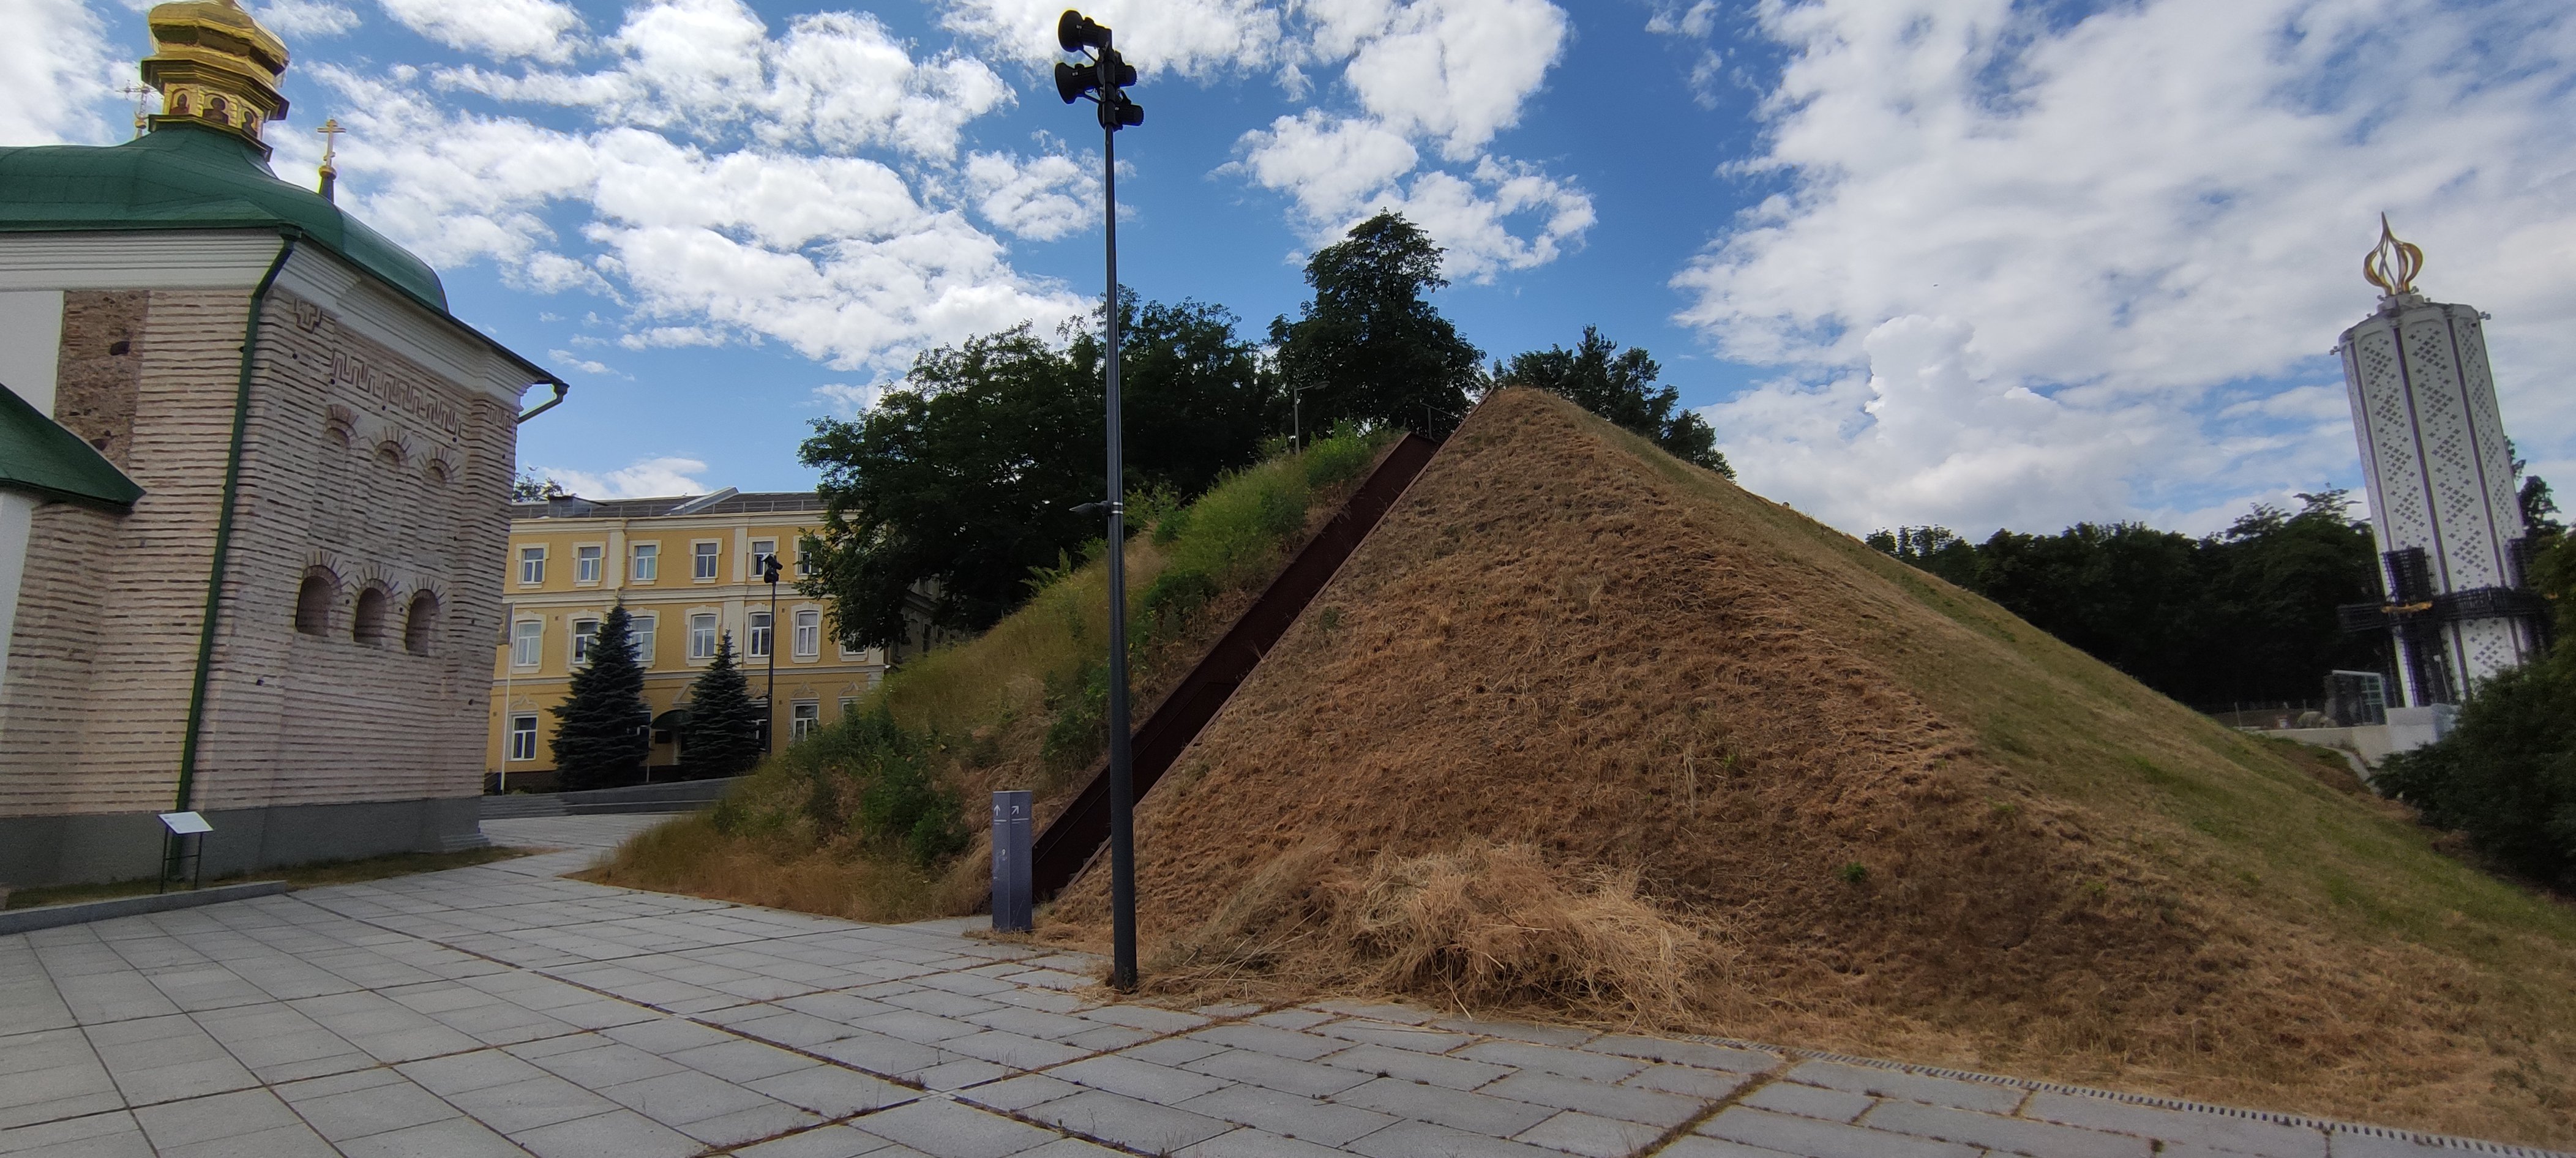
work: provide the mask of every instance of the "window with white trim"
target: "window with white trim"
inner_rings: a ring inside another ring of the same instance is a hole
[[[774,554],[776,549],[776,539],[757,539],[750,542],[750,564],[747,574],[747,582],[759,582],[763,580],[763,563],[766,558]]]
[[[536,758],[538,727],[538,718],[534,713],[510,716],[506,756],[505,761],[530,761]]]
[[[819,703],[811,701],[793,703],[791,710],[791,743],[803,741],[819,727]]]
[[[793,655],[807,659],[818,658],[820,653],[820,610],[798,610],[793,615]]]
[[[640,584],[654,582],[658,573],[658,543],[640,543],[633,546],[629,581]]]
[[[520,564],[519,582],[523,586],[537,586],[544,582],[546,548],[542,546],[522,547],[519,554]]]
[[[703,582],[713,581],[719,578],[721,544],[714,542],[697,542],[692,544],[693,554],[693,579]]]
[[[718,631],[716,614],[692,614],[688,619],[689,631],[688,638],[689,658],[693,660],[709,659],[716,654],[718,645]]]
[[[745,655],[751,658],[766,658],[771,654],[773,627],[770,613],[763,611],[748,612],[748,625]]]
[[[639,665],[648,668],[652,666],[654,660],[658,614],[647,612],[632,615],[630,621],[631,650]]]
[[[514,667],[537,667],[541,660],[543,622],[539,620],[521,620],[513,625],[512,663]]]
[[[600,621],[592,617],[572,620],[570,664],[577,666],[588,660],[591,646],[599,631]]]
[[[839,715],[841,719],[846,720],[852,718],[856,712],[857,699],[849,697],[843,697],[838,700]]]
[[[575,582],[581,584],[593,584],[600,583],[604,548],[598,545],[576,546],[576,569]]]

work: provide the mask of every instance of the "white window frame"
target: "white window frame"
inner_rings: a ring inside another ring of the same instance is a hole
[[[838,701],[838,706],[841,719],[846,720],[854,716],[858,699],[854,697],[841,697]]]
[[[762,578],[761,561],[765,556],[775,555],[777,547],[777,539],[750,539],[750,550],[745,582],[750,583],[760,582]]]
[[[542,619],[531,618],[518,620],[513,624],[512,647],[512,667],[517,668],[535,668],[541,666],[544,623]]]
[[[576,548],[574,581],[576,585],[593,586],[600,584],[604,570],[605,548],[603,544],[577,544]]]
[[[535,713],[519,713],[509,715],[505,738],[504,763],[532,761],[536,759],[539,719]]]
[[[774,623],[769,612],[756,610],[746,612],[746,643],[744,653],[746,658],[769,659],[774,643]]]
[[[712,583],[721,581],[722,542],[715,540],[696,540],[691,543],[692,565],[692,580],[699,583]]]
[[[649,668],[653,665],[657,641],[658,613],[652,612],[633,613],[630,618],[630,634],[631,648],[640,667]]]
[[[791,617],[792,636],[791,640],[792,654],[795,658],[810,660],[820,658],[821,613],[819,609],[806,608],[793,611]]]
[[[821,726],[819,701],[803,701],[791,702],[790,734],[789,743],[802,742]]]
[[[715,613],[693,613],[688,616],[689,646],[689,659],[695,661],[712,659],[717,650],[720,631],[719,618]],[[700,648],[701,630],[703,626],[705,643],[704,650]]]
[[[519,585],[524,587],[543,586],[547,549],[544,545],[521,546],[519,553]]]
[[[650,584],[656,581],[658,574],[658,554],[659,542],[633,543],[630,551],[629,582],[636,584]]]
[[[569,660],[568,666],[577,667],[587,661],[590,644],[595,640],[602,623],[602,619],[582,617],[570,620]]]

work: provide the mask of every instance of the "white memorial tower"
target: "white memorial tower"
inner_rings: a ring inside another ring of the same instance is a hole
[[[2383,605],[2349,609],[2347,626],[2384,628],[2393,634],[2406,705],[2420,708],[2459,702],[2475,683],[2538,654],[2539,602],[2525,586],[2523,564],[2528,545],[2510,451],[2499,413],[2478,311],[2468,305],[2436,303],[2415,292],[2412,282],[2423,266],[2422,250],[2393,236],[2384,217],[2380,243],[2364,260],[2365,278],[2383,292],[2373,315],[2342,333],[2336,348],[2343,364],[2387,598]]]

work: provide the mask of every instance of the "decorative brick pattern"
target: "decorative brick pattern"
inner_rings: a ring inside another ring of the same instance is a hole
[[[220,808],[466,797],[479,793],[487,669],[496,626],[516,425],[512,409],[463,383],[448,381],[342,325],[331,308],[278,289],[266,301],[253,376],[242,467],[193,805]],[[58,504],[38,509],[0,712],[0,816],[154,811],[171,807],[218,520],[249,295],[243,291],[68,294],[59,411],[87,437],[102,439],[147,495],[123,520]],[[326,635],[295,631],[295,598],[307,570],[318,565],[340,580]],[[372,645],[352,637],[354,604],[369,586],[386,594],[385,633]],[[406,649],[406,618],[422,593],[437,616],[420,655]],[[390,462],[373,451],[388,441],[403,448]]]

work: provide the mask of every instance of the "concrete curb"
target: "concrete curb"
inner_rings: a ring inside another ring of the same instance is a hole
[[[282,879],[216,886],[188,891],[144,895],[6,911],[0,911],[0,936],[119,917],[167,911],[271,895],[287,892],[290,884]]]
[[[1709,1035],[1683,1034],[1680,1039],[1777,1054],[1793,1061],[1817,1061],[2092,1098],[2156,1108],[2244,1119],[2319,1131],[2330,1136],[2339,1133],[2505,1158],[2576,1158],[2573,1153],[2285,1113],[2226,1106],[2169,1097],[2090,1088],[2049,1081],[2009,1077],[1941,1067],[1910,1064],[1823,1051],[1793,1048]]]

